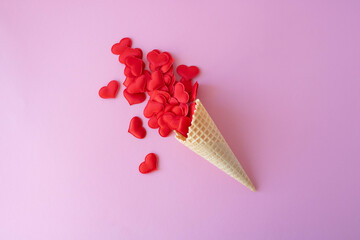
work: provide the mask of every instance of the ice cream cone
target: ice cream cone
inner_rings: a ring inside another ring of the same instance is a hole
[[[213,121],[199,99],[195,101],[196,105],[191,124],[189,128],[188,137],[184,137],[181,133],[176,132],[176,139],[196,153],[207,160],[214,165],[253,191],[255,191],[255,188],[239,162]]]

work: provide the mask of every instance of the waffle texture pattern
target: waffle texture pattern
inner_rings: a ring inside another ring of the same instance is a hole
[[[177,132],[175,138],[196,153],[207,160],[214,165],[253,191],[255,191],[255,188],[239,162],[213,121],[199,99],[195,101],[196,105],[196,109],[193,115],[191,126],[190,126],[187,138]]]

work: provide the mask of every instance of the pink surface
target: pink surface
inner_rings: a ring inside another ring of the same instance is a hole
[[[215,1],[83,1],[24,1],[2,0],[0,4],[0,222],[0,239],[51,240],[145,239],[360,239],[360,179],[359,174],[360,162],[360,96],[360,56],[360,1]],[[111,45],[126,36],[132,37],[135,46],[147,52],[155,48],[171,51],[177,64],[197,65],[201,68],[199,96],[257,187],[258,192],[253,193],[181,145],[172,137],[163,139],[151,128],[144,140],[135,139],[127,131],[129,119],[140,114],[145,104],[129,107],[121,93],[114,101],[98,98],[98,90],[112,79],[124,81],[123,67],[110,52]],[[146,154],[153,151],[160,156],[159,171],[142,176],[137,169]]]

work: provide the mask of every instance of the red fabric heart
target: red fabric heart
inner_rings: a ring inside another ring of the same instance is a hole
[[[143,72],[144,66],[145,66],[144,62],[140,59],[136,57],[132,56],[128,56],[125,61],[126,66],[130,68],[132,76],[140,76]]]
[[[127,90],[127,92],[132,94],[134,93],[138,93],[145,92],[147,82],[146,81],[146,77],[144,74],[136,78],[132,81],[129,84],[126,90]]]
[[[136,116],[131,119],[129,127],[128,132],[137,138],[141,139],[145,137],[146,135],[146,130],[143,126],[143,122],[142,121],[139,117]]]
[[[148,124],[149,127],[154,129],[159,128],[158,120],[157,115],[154,115],[149,119]]]
[[[116,55],[119,55],[123,53],[123,52],[127,47],[131,47],[132,43],[132,40],[129,38],[124,38],[122,39],[121,39],[119,43],[114,44],[111,49],[111,52]]]
[[[133,82],[135,81],[135,77],[126,77],[123,83],[124,86],[127,87]]]
[[[144,93],[137,93],[133,94],[129,93],[128,92],[126,88],[123,92],[123,94],[126,99],[130,105],[132,105],[144,102],[146,98],[146,94]]]
[[[175,84],[174,92],[174,96],[179,102],[186,103],[189,101],[189,95],[185,90],[185,88],[183,84],[179,82]]]
[[[191,93],[190,100],[191,102],[196,100],[198,88],[198,82],[196,82],[193,87]]]
[[[157,162],[158,160],[156,154],[152,153],[150,153],[145,157],[145,161],[140,164],[139,167],[139,171],[144,174],[151,172],[157,169]]]
[[[189,67],[185,65],[179,65],[176,70],[178,74],[182,77],[186,79],[192,79],[198,75],[199,73],[199,68],[195,66],[191,66]]]
[[[106,99],[111,98],[115,98],[118,92],[119,88],[120,85],[118,81],[114,80],[111,80],[107,85],[107,86],[102,87],[99,91],[99,96],[102,98]]]
[[[185,116],[180,118],[178,126],[176,130],[184,136],[187,137],[189,126],[190,128],[191,123],[191,119],[188,117]]]
[[[160,136],[165,137],[169,136],[172,131],[173,130],[169,128],[167,124],[162,117],[159,117],[158,120],[159,129],[158,131],[160,135]]]
[[[182,109],[183,113],[182,115],[185,116],[187,115],[189,110],[189,106],[188,105],[184,103],[180,103],[179,107]]]
[[[169,55],[165,53],[160,53],[160,51],[155,49],[147,54],[147,59],[152,66],[151,67],[152,69],[157,70],[162,66],[168,63],[169,61]]]
[[[149,100],[145,108],[144,107],[144,112],[143,112],[145,117],[148,118],[152,117],[155,114],[163,110],[164,108],[164,104],[156,102],[156,101]]]
[[[123,52],[119,57],[119,61],[124,64],[126,60],[127,57],[132,56],[136,57],[141,59],[142,57],[142,50],[138,48],[126,48]]]
[[[174,130],[178,128],[180,120],[181,119],[172,112],[165,112],[161,117],[164,122],[170,129]]]
[[[171,55],[171,54],[167,52],[164,52],[162,53],[168,56],[168,60],[167,63],[161,66],[160,70],[164,73],[168,72],[172,67],[174,60],[174,59]]]
[[[148,81],[147,86],[147,90],[149,91],[153,91],[160,88],[165,85],[163,77],[163,73],[162,75],[161,71],[153,71],[151,75],[151,79]]]

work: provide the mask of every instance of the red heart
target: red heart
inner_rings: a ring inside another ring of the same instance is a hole
[[[111,49],[111,52],[116,55],[118,55],[122,54],[122,53],[127,47],[131,47],[132,43],[131,39],[129,38],[124,38],[122,39],[121,39],[119,43],[114,44]]]
[[[170,129],[174,130],[178,128],[179,124],[180,118],[177,116],[172,112],[166,112],[160,117],[163,121]]]
[[[144,107],[144,112],[143,112],[145,117],[148,118],[152,117],[155,114],[163,110],[164,108],[164,104],[156,102],[156,101],[149,100],[145,108]]]
[[[191,93],[190,99],[191,103],[193,101],[195,101],[197,94],[198,86],[198,82],[196,82],[193,86]]]
[[[167,63],[162,66],[161,66],[160,70],[164,73],[168,72],[172,67],[174,60],[174,59],[171,55],[171,54],[167,52],[163,52],[163,54],[168,55],[169,60],[168,61]]]
[[[189,101],[189,95],[185,90],[185,88],[183,84],[179,82],[175,84],[174,95],[174,96],[179,102],[186,103]]]
[[[160,136],[165,137],[169,136],[169,135],[172,131],[173,130],[169,128],[167,124],[162,117],[159,117],[158,120],[159,129],[158,131],[160,135]]]
[[[105,99],[110,98],[115,98],[119,89],[119,82],[115,80],[113,80],[109,82],[107,86],[102,87],[99,91],[99,95],[100,97]]]
[[[145,157],[145,161],[143,162],[139,165],[139,171],[144,174],[148,173],[157,169],[157,157],[154,153],[150,153]]]
[[[126,60],[127,57],[132,56],[136,57],[141,59],[142,57],[142,50],[138,48],[126,48],[123,52],[119,57],[119,61],[124,64]]]
[[[156,70],[160,67],[168,63],[169,61],[169,55],[165,53],[160,53],[160,51],[156,49],[147,54],[147,59],[151,65],[151,68],[155,70]]]
[[[153,71],[151,75],[151,80],[150,78],[147,84],[147,90],[149,91],[153,91],[159,88],[160,88],[165,85],[163,77],[163,73],[162,75],[161,71]]]
[[[126,77],[123,83],[124,86],[127,87],[133,82],[135,81],[135,77]]]
[[[149,119],[148,124],[149,127],[154,129],[159,128],[157,115],[154,115]]]
[[[144,102],[146,98],[146,94],[144,93],[137,93],[133,94],[129,93],[128,92],[126,88],[123,92],[123,94],[126,99],[129,103],[131,105],[140,103]]]
[[[174,105],[178,105],[179,103],[177,99],[173,97],[172,96],[169,100],[169,104]]]
[[[192,79],[198,75],[199,73],[199,68],[195,66],[191,66],[189,67],[185,65],[179,65],[176,70],[178,74],[182,77],[186,79]]]
[[[191,119],[188,117],[185,116],[180,118],[178,126],[176,130],[184,136],[187,137],[189,126],[190,128],[191,123]]]
[[[146,81],[146,76],[143,74],[135,79],[129,83],[127,88],[127,92],[132,94],[135,93],[145,92],[147,80]]]
[[[128,56],[125,61],[125,65],[130,68],[132,76],[140,76],[143,72],[144,66],[145,66],[143,61],[140,59],[136,57],[132,56]]]
[[[136,116],[131,119],[129,127],[128,132],[137,138],[141,139],[145,137],[146,135],[146,130],[143,126],[142,120],[138,117]]]

